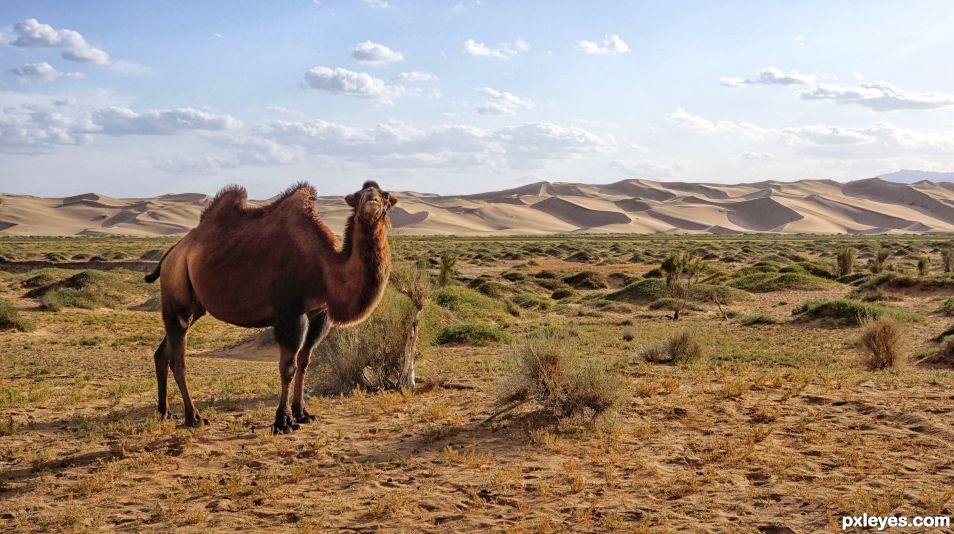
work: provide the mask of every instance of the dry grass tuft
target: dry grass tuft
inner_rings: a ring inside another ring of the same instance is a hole
[[[863,364],[870,370],[880,370],[897,366],[901,360],[901,331],[895,322],[890,320],[877,320],[867,324],[860,338],[859,342],[864,353]]]
[[[648,347],[640,354],[641,358],[645,361],[653,363],[675,363],[677,364],[694,362],[702,359],[704,354],[702,346],[697,339],[695,335],[688,331],[684,331],[673,335],[664,343]]]
[[[501,385],[497,400],[499,405],[528,402],[535,402],[558,417],[566,417],[590,411],[596,416],[614,408],[620,402],[623,386],[621,377],[594,362],[583,360],[575,356],[566,333],[555,329],[546,329],[527,336],[516,345],[514,353],[516,368],[514,374]]]

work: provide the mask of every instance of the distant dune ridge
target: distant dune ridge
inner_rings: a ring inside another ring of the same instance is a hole
[[[852,233],[857,234],[954,232],[954,184],[912,179],[924,175],[940,180],[954,178],[954,174],[901,171],[884,177],[841,183],[829,180],[769,181],[736,185],[649,181],[635,178],[610,184],[535,183],[507,190],[470,195],[445,196],[408,192],[400,194],[400,203],[392,215],[395,233],[421,235],[522,235],[564,233],[617,233],[724,234],[762,232],[785,233]],[[195,193],[169,194],[153,198],[118,199],[92,193],[62,198],[45,198],[0,193],[0,235],[182,235],[195,225],[210,196]],[[316,207],[325,221],[339,233],[350,210],[341,197],[321,197]]]

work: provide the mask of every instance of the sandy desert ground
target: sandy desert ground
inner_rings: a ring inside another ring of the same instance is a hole
[[[400,193],[401,202],[393,215],[395,233],[411,235],[524,235],[570,233],[650,233],[727,234],[762,232],[786,233],[859,234],[954,232],[954,185],[948,182],[919,181],[908,185],[875,178],[844,183],[827,180],[773,181],[736,185],[628,180],[602,185],[540,182],[508,190],[461,196],[442,196],[418,193]],[[62,198],[45,198],[0,194],[0,235],[180,235],[194,226],[209,197],[201,194],[171,194],[153,198],[119,199],[93,193]],[[331,228],[340,229],[349,210],[340,197],[322,197],[317,208]]]
[[[245,530],[395,532],[429,531],[576,532],[837,532],[842,514],[950,514],[954,487],[954,425],[951,417],[954,377],[948,368],[926,368],[912,363],[939,350],[935,339],[952,320],[954,281],[940,268],[940,256],[950,240],[929,237],[817,238],[718,237],[664,238],[562,236],[549,238],[395,238],[396,259],[438,258],[445,249],[456,253],[460,272],[452,285],[434,293],[418,363],[423,388],[415,393],[357,390],[341,395],[310,395],[307,405],[318,420],[287,436],[270,434],[279,379],[272,351],[256,342],[260,335],[204,317],[191,332],[188,363],[193,394],[211,425],[193,430],[155,417],[153,350],[163,334],[150,287],[132,270],[103,271],[90,295],[107,304],[49,309],[49,298],[25,295],[39,284],[59,282],[83,270],[49,269],[0,274],[0,293],[35,329],[0,331],[0,525],[8,531],[224,531]],[[488,423],[501,382],[511,375],[515,342],[546,324],[565,330],[573,353],[602,365],[622,381],[621,401],[610,414],[557,418],[531,403]],[[903,362],[894,369],[867,371],[857,341],[862,327],[839,323],[839,318],[792,315],[805,302],[844,298],[896,319],[904,333]],[[65,257],[138,258],[169,243],[159,238],[7,238],[0,239],[0,253],[13,260]],[[709,259],[708,283],[726,296],[717,303],[695,298],[679,322],[668,319],[651,272],[668,253],[689,249]],[[647,362],[640,356],[647,347],[686,331],[702,344],[703,356],[675,364]],[[858,250],[854,279],[825,276],[834,252],[844,245]],[[482,325],[495,336],[442,341],[442,331],[462,325]],[[866,275],[864,265],[880,245],[894,251],[884,275]],[[917,276],[912,262],[923,254],[933,262],[929,274]],[[309,376],[309,389],[328,380],[320,363]],[[172,410],[182,411],[175,392]]]

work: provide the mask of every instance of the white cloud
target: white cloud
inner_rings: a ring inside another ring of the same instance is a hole
[[[384,45],[370,41],[365,41],[356,45],[352,53],[353,58],[362,64],[375,65],[381,65],[401,61],[405,58],[402,53],[395,51]]]
[[[680,107],[677,110],[669,115],[671,121],[687,129],[708,135],[714,135],[728,133],[742,133],[758,137],[764,134],[765,130],[753,124],[745,122],[736,123],[731,121],[724,121],[714,122],[708,119],[689,113]]]
[[[846,86],[835,84],[820,84],[809,89],[799,92],[800,97],[807,100],[830,100],[846,104],[855,104],[867,107],[875,111],[891,111],[907,109],[935,109],[954,105],[954,95],[932,92],[925,92],[921,93],[908,91],[884,81],[863,82],[854,86]]]
[[[215,172],[240,168],[246,166],[275,166],[291,164],[299,161],[299,156],[292,151],[270,140],[254,136],[241,136],[237,138],[231,136],[210,139],[217,144],[234,152],[221,156],[206,156],[201,158],[189,159],[184,158],[159,161],[155,166],[160,169],[171,172]]]
[[[78,108],[73,102],[66,100],[50,100],[45,102],[25,103],[19,105],[0,108],[0,150],[18,152],[44,151],[58,145],[81,145],[90,143],[93,139],[91,133],[98,129],[88,111]]]
[[[395,99],[408,93],[407,89],[400,85],[391,85],[366,73],[352,71],[342,68],[332,68],[319,66],[308,70],[305,74],[305,81],[310,88],[335,94],[339,94],[368,99],[382,105],[391,105]]]
[[[354,127],[320,120],[303,122],[274,121],[258,128],[259,134],[284,146],[300,147],[314,155],[334,157],[377,168],[410,167],[477,168],[540,168],[552,161],[575,158],[584,153],[612,151],[617,146],[612,136],[602,137],[577,127],[565,127],[548,123],[529,123],[489,132],[479,128],[463,125],[448,125],[420,128],[399,122],[383,123],[371,128]]]
[[[645,154],[650,152],[650,149],[636,143],[632,143],[627,147],[630,149],[636,152]]]
[[[501,91],[488,87],[477,88],[477,92],[485,98],[484,102],[477,106],[477,112],[482,115],[514,115],[518,109],[530,109],[534,107],[534,102],[529,99],[524,99],[505,91]]]
[[[779,160],[778,156],[771,153],[765,152],[748,151],[744,151],[738,155],[738,158],[745,161],[757,161],[770,162]]]
[[[192,108],[181,108],[166,110],[153,110],[139,113],[127,108],[117,107],[109,107],[92,112],[92,118],[101,133],[111,135],[167,135],[181,131],[198,130],[238,130],[241,126],[241,122],[230,115],[218,115]]]
[[[393,7],[388,0],[364,0],[364,3],[370,7],[374,8],[387,9]]]
[[[19,68],[10,69],[11,73],[16,76],[22,81],[27,83],[41,81],[48,82],[63,78],[72,79],[80,79],[84,77],[83,73],[75,72],[60,72],[48,63],[44,62],[36,63],[26,64]]]
[[[492,57],[502,59],[506,59],[514,56],[519,53],[528,51],[530,47],[526,41],[519,38],[512,43],[503,43],[497,48],[489,47],[483,43],[468,38],[463,44],[462,48],[464,52],[472,56],[481,57]]]
[[[628,45],[621,39],[619,35],[613,34],[606,34],[601,44],[594,41],[583,40],[577,41],[577,48],[585,53],[601,55],[629,53],[631,51]]]
[[[744,136],[747,141],[756,140],[776,143],[776,146],[786,146],[801,152],[823,157],[842,158],[871,159],[919,155],[954,155],[954,130],[924,133],[898,126],[892,123],[880,122],[871,127],[863,128],[817,124],[776,128],[764,128],[750,123],[727,121],[714,121],[690,114],[680,107],[669,116],[673,122],[689,130],[707,135],[732,136]]]
[[[58,30],[49,25],[40,23],[35,17],[13,25],[17,38],[9,43],[13,46],[25,48],[49,47],[62,48],[61,57],[71,61],[104,65],[109,64],[110,58],[108,53],[89,44],[81,34],[73,30],[67,29]]]
[[[410,82],[422,82],[437,81],[438,77],[432,73],[421,71],[409,71],[400,73],[391,79],[395,81]]]
[[[269,112],[282,114],[292,116],[302,116],[305,114],[303,112],[286,108],[282,106],[272,105],[264,107],[264,109]]]
[[[813,85],[817,79],[816,75],[804,74],[794,70],[784,72],[773,66],[768,66],[759,70],[754,78],[746,79],[731,77],[724,77],[720,79],[720,83],[725,86],[738,88],[750,85]]]
[[[619,171],[627,175],[639,178],[662,179],[677,177],[683,173],[686,169],[685,165],[677,162],[663,162],[648,160],[614,160],[609,163],[609,167]]]

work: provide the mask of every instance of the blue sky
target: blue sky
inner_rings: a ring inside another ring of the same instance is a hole
[[[393,189],[461,194],[503,188],[539,180],[607,183],[626,178],[721,182],[811,178],[856,179],[904,168],[954,171],[954,4],[947,2],[448,2],[303,0],[278,2],[4,2],[0,14],[0,192],[63,196],[92,190],[121,197],[189,191],[211,192],[228,183],[242,183],[257,197],[268,197],[295,180],[309,180],[326,194],[345,194],[370,177]]]

